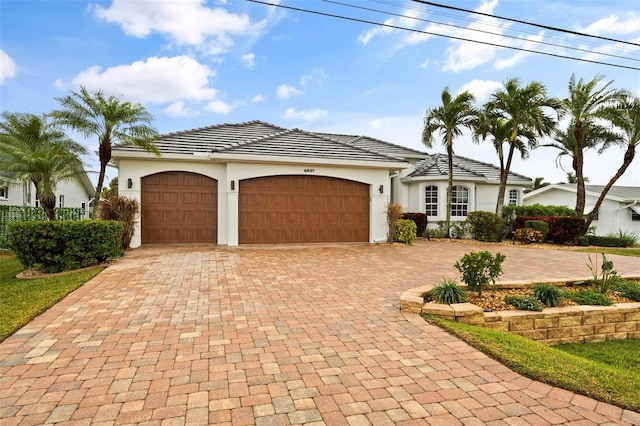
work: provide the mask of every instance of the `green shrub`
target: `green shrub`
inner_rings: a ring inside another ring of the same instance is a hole
[[[87,221],[55,221],[15,222],[8,225],[8,238],[10,247],[25,268],[39,268],[42,272],[51,273],[75,269],[103,262],[107,259],[119,255],[123,229],[121,222],[111,221],[85,220]]]
[[[517,206],[507,205],[503,207],[502,215],[505,220],[519,216],[574,216],[575,212],[573,209],[565,206],[558,206],[535,204],[533,205],[527,205]]]
[[[416,230],[417,228],[415,223],[413,220],[405,219],[401,219],[397,221],[395,233],[394,237],[394,241],[402,243],[412,245],[416,237]]]
[[[12,222],[33,221],[39,221],[46,220],[46,215],[43,208],[39,207],[23,206],[0,205],[0,248],[8,248],[7,235],[7,225]],[[82,220],[82,212],[80,208],[55,208],[56,220]]]
[[[590,288],[583,289],[566,291],[563,293],[564,297],[577,303],[581,305],[590,305],[609,306],[613,304],[613,301],[604,294],[594,289]]]
[[[629,280],[619,279],[612,285],[612,289],[618,292],[622,296],[628,298],[637,302],[640,302],[640,284]]]
[[[140,202],[136,199],[117,195],[113,195],[101,201],[98,213],[98,218],[105,220],[117,220],[123,224],[123,229],[121,247],[122,251],[128,249],[134,232],[136,220],[140,209]]]
[[[597,246],[602,247],[630,247],[636,243],[627,238],[622,238],[614,235],[602,236],[591,235],[587,237],[589,245]]]
[[[499,216],[491,212],[476,211],[472,212],[469,212],[467,216],[467,221],[472,238],[479,241],[497,242],[502,240],[504,229],[504,220]]]
[[[589,254],[589,262],[587,265],[593,276],[593,281],[599,288],[600,293],[605,294],[607,293],[614,282],[618,280],[617,272],[613,269],[614,267],[613,261],[607,260],[606,256],[603,252],[602,257],[602,263],[600,267],[600,271],[598,271],[597,259],[598,255],[595,256],[596,259],[594,263]]]
[[[545,240],[543,234],[536,230],[531,228],[521,228],[513,231],[513,237],[516,241],[527,244],[534,243],[541,243]]]
[[[527,220],[529,221],[525,221],[525,228],[529,228],[538,231],[542,236],[542,240],[543,242],[546,238],[549,231],[549,224],[544,221],[538,220]]]
[[[618,234],[609,234],[609,236],[612,236],[617,238],[625,243],[625,247],[631,247],[635,246],[638,242],[638,235],[632,232],[627,232],[620,230],[619,230]]]
[[[483,251],[479,252],[471,252],[466,254],[458,261],[453,266],[462,273],[462,280],[472,290],[477,291],[480,296],[482,293],[482,289],[490,284],[495,284],[496,278],[502,274],[502,266],[505,256],[498,252],[494,257],[489,251]]]
[[[562,305],[562,291],[557,286],[550,284],[537,284],[533,289],[535,297],[543,304],[548,307],[554,307]]]
[[[549,226],[549,232],[547,235],[547,241],[556,244],[577,244],[578,238],[584,234],[586,229],[585,224],[585,220],[582,218],[559,216],[519,216],[514,219],[513,226],[513,230],[524,228],[527,221],[534,220],[540,220],[546,222]]]
[[[578,245],[581,246],[589,246],[589,241],[590,237],[588,235],[585,235],[578,237]]]
[[[444,238],[446,234],[440,229],[442,228],[426,228],[423,234],[422,233],[423,237],[429,239]]]
[[[504,301],[509,304],[515,306],[518,310],[537,311],[543,311],[543,306],[542,302],[533,296],[505,296]]]
[[[461,239],[465,237],[469,231],[469,226],[467,222],[465,221],[462,221],[458,222],[452,222],[451,224],[450,233],[451,237],[457,239]]]
[[[463,287],[459,286],[455,280],[444,279],[427,294],[431,297],[438,303],[446,304],[463,303],[469,299],[466,291]]]

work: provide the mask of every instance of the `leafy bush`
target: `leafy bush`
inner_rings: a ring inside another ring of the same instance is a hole
[[[422,235],[423,235],[424,238],[430,239],[443,238],[446,234],[442,232],[440,228],[434,228],[436,229],[430,228],[426,228]]]
[[[388,233],[387,240],[390,244],[394,241],[394,237],[396,233],[397,222],[401,219],[402,215],[402,206],[397,203],[389,203],[386,207],[386,212]]]
[[[640,302],[640,284],[632,281],[622,279],[618,279],[612,286],[612,289],[618,292],[622,296],[628,298],[637,302]]]
[[[539,232],[542,236],[542,240],[543,242],[546,238],[546,237],[549,232],[549,224],[543,221],[537,220],[529,220],[525,222],[525,228],[529,228]]]
[[[133,235],[136,221],[140,208],[140,204],[137,199],[117,195],[113,195],[101,201],[98,214],[98,218],[105,220],[117,220],[123,224],[122,244],[120,249],[124,250],[128,249]]]
[[[463,287],[459,286],[455,280],[451,280],[445,279],[433,288],[428,294],[431,297],[438,303],[447,304],[462,303],[468,301],[468,296],[466,291]]]
[[[516,241],[527,244],[534,243],[540,243],[544,241],[544,237],[543,234],[536,230],[531,228],[521,228],[513,231],[513,236]]]
[[[593,281],[599,286],[600,293],[605,294],[607,293],[614,282],[618,280],[617,273],[614,269],[613,261],[607,260],[606,256],[603,252],[602,259],[603,259],[600,270],[601,276],[599,276],[597,261],[597,253],[595,265],[589,254],[589,262],[587,265],[593,276]]]
[[[566,291],[563,293],[564,297],[577,303],[581,305],[590,305],[609,306],[613,304],[613,301],[604,294],[594,289],[590,288],[585,288],[587,289],[583,289]]]
[[[505,256],[498,252],[494,257],[489,251],[482,251],[480,252],[471,252],[466,254],[458,261],[453,266],[462,273],[462,281],[471,289],[478,292],[480,296],[482,293],[482,289],[491,283],[493,286],[497,277],[502,274],[502,266]]]
[[[46,215],[43,208],[39,207],[0,205],[0,248],[8,248],[7,237],[7,225],[12,222],[33,221],[39,221],[46,220]],[[54,211],[56,216],[56,220],[82,220],[82,212],[80,208],[55,208]]]
[[[451,237],[457,239],[461,239],[465,237],[469,231],[469,227],[467,222],[465,221],[462,221],[458,222],[452,222],[451,224],[450,233]]]
[[[417,229],[416,231],[417,235],[424,236],[425,230],[426,230],[428,221],[426,213],[403,213],[401,219],[405,219],[414,221],[416,225]]]
[[[604,236],[588,235],[588,245],[603,247],[628,247],[632,246],[636,243],[631,241],[631,240],[627,238],[621,238],[617,236],[612,235]]]
[[[586,229],[584,219],[575,217],[553,216],[519,216],[514,219],[513,231],[525,227],[525,223],[530,220],[540,220],[546,222],[549,226],[549,232],[547,236],[547,241],[557,244],[577,244],[578,238],[584,234]]]
[[[533,296],[505,296],[504,300],[507,303],[514,306],[519,310],[536,311],[543,311],[543,306],[542,302]]]
[[[614,237],[615,237],[625,242],[625,247],[631,247],[635,246],[638,242],[638,235],[632,232],[627,232],[620,230],[619,230],[618,234],[610,234],[607,236]]]
[[[589,246],[589,242],[590,236],[586,235],[585,235],[578,237],[578,245],[581,246]]]
[[[554,307],[562,305],[562,297],[563,299],[562,291],[557,286],[550,284],[537,284],[533,289],[535,297],[543,304],[548,307]]]
[[[519,206],[507,205],[503,207],[503,217],[506,221],[509,217],[513,219],[518,216],[565,216],[570,217],[575,215],[575,211],[569,207],[548,205],[535,204],[533,205],[523,205]]]
[[[416,237],[416,225],[414,221],[407,219],[401,219],[397,221],[395,233],[394,237],[394,241],[402,243],[412,245]]]
[[[25,268],[39,268],[42,272],[51,273],[75,269],[103,262],[110,257],[117,256],[120,252],[120,248],[122,236],[122,223],[114,221],[87,220],[85,221],[55,221],[15,222],[8,225],[8,238],[10,247]]]
[[[469,230],[474,240],[487,241],[494,242],[501,241],[502,239],[504,228],[504,220],[499,216],[491,212],[476,211],[472,212],[469,212],[466,220],[469,226]]]

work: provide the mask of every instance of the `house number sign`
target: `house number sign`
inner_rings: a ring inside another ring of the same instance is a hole
[[[305,170],[304,168],[304,173],[315,173],[315,169],[310,168],[306,168]]]

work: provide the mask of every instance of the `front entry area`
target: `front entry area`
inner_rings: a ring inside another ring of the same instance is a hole
[[[328,242],[369,242],[370,206],[370,192],[369,185],[349,180],[329,177],[301,175],[281,175],[240,180],[239,185],[238,214],[239,244],[315,243]]]

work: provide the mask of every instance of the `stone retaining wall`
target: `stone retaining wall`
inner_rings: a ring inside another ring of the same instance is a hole
[[[483,312],[481,308],[469,303],[447,305],[434,303],[423,303],[423,296],[434,286],[424,286],[406,291],[401,297],[401,311],[430,314],[452,320],[510,332],[547,344],[576,343],[633,338],[640,338],[640,303],[627,303],[610,306],[576,306],[553,308],[545,308],[543,312],[519,311]]]

